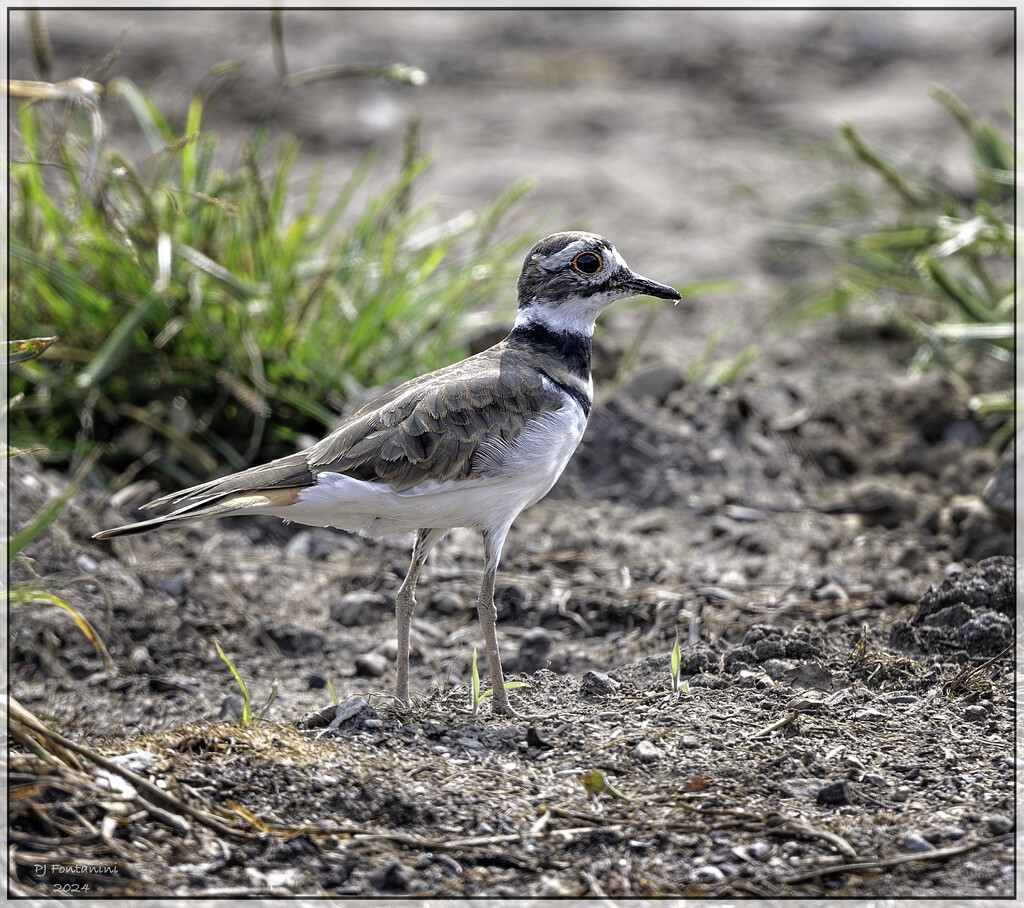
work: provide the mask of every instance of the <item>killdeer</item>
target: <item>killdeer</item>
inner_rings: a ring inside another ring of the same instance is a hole
[[[496,634],[495,577],[504,541],[516,516],[551,490],[583,436],[592,405],[591,342],[597,316],[615,300],[641,295],[679,301],[677,290],[635,274],[608,240],[592,233],[564,232],[543,238],[528,252],[518,283],[518,313],[507,338],[477,355],[406,382],[374,399],[316,445],[288,456],[160,498],[143,507],[172,509],[163,516],[99,532],[93,538],[104,539],[198,519],[263,513],[312,526],[329,526],[370,535],[415,532],[411,564],[396,596],[397,648],[397,700],[409,706],[409,638],[418,577],[429,552],[454,527],[471,527],[483,534],[484,574],[477,605],[489,663],[494,712],[515,717],[506,693]]]

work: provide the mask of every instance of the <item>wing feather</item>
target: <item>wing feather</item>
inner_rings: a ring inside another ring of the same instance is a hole
[[[560,409],[563,397],[544,382],[522,353],[502,343],[470,358],[410,381],[373,400],[325,438],[304,451],[151,501],[145,508],[198,507],[232,494],[313,486],[322,472],[342,473],[364,481],[387,483],[401,492],[426,482],[468,478],[501,468],[504,457],[529,421],[544,412]]]

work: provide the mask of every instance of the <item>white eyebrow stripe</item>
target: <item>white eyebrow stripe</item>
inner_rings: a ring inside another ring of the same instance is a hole
[[[604,258],[610,251],[617,265],[624,267],[628,267],[617,249],[608,246],[595,235],[589,235],[570,244],[556,254],[547,258],[543,263],[545,270],[553,271],[558,270],[568,265],[580,252],[593,250]]]

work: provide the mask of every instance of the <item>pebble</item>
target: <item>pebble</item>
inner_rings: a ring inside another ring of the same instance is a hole
[[[155,669],[150,652],[144,645],[138,645],[132,649],[129,658],[129,664],[134,671],[140,673],[147,673]]]
[[[811,592],[811,599],[814,601],[833,601],[844,603],[848,601],[849,597],[844,588],[834,581],[829,581]]]
[[[909,798],[911,791],[909,787],[905,786],[898,786],[891,796],[893,801],[900,803],[906,802]]]
[[[795,668],[794,664],[785,660],[772,658],[764,662],[762,667],[766,674],[773,680],[777,681],[782,679]]]
[[[986,818],[984,822],[990,835],[995,836],[1002,835],[1013,830],[1014,824],[1012,819],[1003,815],[993,815]]]
[[[663,755],[662,751],[652,743],[646,740],[643,740],[639,742],[634,750],[634,755],[640,762],[652,763],[661,759]]]
[[[284,557],[288,560],[298,560],[308,557],[311,549],[312,535],[309,531],[300,531],[288,541],[284,548]]]
[[[186,584],[185,579],[181,576],[174,577],[159,581],[155,584],[157,588],[167,593],[178,600],[184,596],[186,589]]]
[[[827,780],[812,778],[794,778],[782,783],[781,790],[784,796],[787,797],[806,799],[816,798],[817,794],[824,786],[828,784]]]
[[[902,839],[899,846],[901,851],[911,853],[925,853],[935,850],[933,845],[924,838],[921,834],[914,832],[908,832]]]
[[[763,861],[768,857],[771,852],[771,846],[764,842],[759,841],[735,847],[730,850],[737,858],[758,861]]]
[[[454,591],[445,589],[447,590],[439,590],[431,595],[429,601],[429,606],[440,613],[449,616],[458,614],[466,610],[466,604],[461,596]]]
[[[89,573],[94,573],[99,566],[97,561],[89,555],[85,553],[81,553],[76,559],[76,564],[80,570]]]
[[[754,649],[755,656],[761,663],[771,659],[779,659],[785,656],[785,645],[781,640],[775,639],[762,639],[755,644]]]
[[[851,804],[850,789],[848,783],[844,780],[840,780],[829,784],[820,788],[816,795],[816,803],[825,806],[846,806]]]
[[[265,624],[262,629],[278,648],[283,655],[289,657],[299,657],[313,655],[322,653],[326,646],[326,640],[323,634],[316,631],[303,629],[295,626]]]
[[[716,867],[707,865],[698,868],[695,872],[695,877],[699,882],[712,883],[716,883],[724,881],[725,875],[723,871]]]
[[[637,401],[641,400],[647,396],[662,404],[670,394],[684,386],[685,378],[679,369],[669,363],[660,363],[638,371],[621,387],[621,393],[627,397]]]
[[[615,692],[620,685],[609,676],[603,673],[592,671],[587,671],[583,676],[581,680],[581,692],[586,695],[593,696],[606,696]]]
[[[988,713],[986,709],[979,705],[973,705],[967,707],[963,713],[964,720],[975,722],[980,721],[986,721],[988,718]]]
[[[725,509],[726,516],[735,521],[750,522],[757,522],[765,520],[769,517],[769,513],[761,509],[739,505],[728,505]]]
[[[330,619],[341,626],[347,627],[376,624],[380,620],[383,613],[393,610],[393,604],[381,592],[366,590],[358,590],[346,594],[331,604],[329,609]]]
[[[354,661],[356,675],[364,677],[377,678],[383,677],[387,673],[389,666],[388,660],[383,656],[374,652],[358,655]]]
[[[413,883],[414,875],[408,866],[396,860],[388,867],[371,875],[370,882],[378,891],[389,892],[403,892],[408,890]]]

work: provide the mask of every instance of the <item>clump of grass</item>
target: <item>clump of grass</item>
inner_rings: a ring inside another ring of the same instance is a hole
[[[496,239],[505,217],[529,187],[518,184],[477,213],[444,221],[434,204],[413,204],[414,191],[431,163],[410,144],[401,172],[357,213],[349,208],[376,164],[369,154],[333,198],[324,198],[321,167],[299,200],[292,175],[300,144],[288,136],[272,143],[265,128],[247,140],[234,167],[216,166],[217,138],[203,126],[204,99],[194,96],[184,123],[176,127],[136,85],[118,78],[104,87],[104,105],[124,105],[150,148],[146,160],[132,160],[113,147],[97,92],[72,102],[67,118],[54,117],[53,100],[24,104],[17,112],[10,176],[10,328],[17,337],[60,335],[62,343],[41,359],[12,366],[10,430],[14,444],[43,444],[54,461],[66,463],[92,445],[108,445],[103,464],[129,479],[144,467],[168,484],[183,484],[293,451],[300,436],[323,434],[355,394],[444,364],[462,354],[463,314],[495,296],[526,236]],[[89,114],[77,119],[74,103]]]
[[[972,115],[954,95],[936,86],[932,96],[945,107],[962,130],[973,161],[974,185],[966,192],[940,173],[925,172],[916,160],[897,157],[865,140],[850,123],[839,130],[851,160],[860,166],[857,178],[846,185],[829,216],[834,220],[845,213],[858,215],[851,227],[817,226],[792,239],[823,249],[831,260],[840,279],[795,313],[794,321],[806,321],[848,312],[854,301],[865,301],[881,309],[893,325],[917,344],[911,367],[921,370],[935,366],[960,370],[982,355],[1012,366],[1015,362],[1014,328],[1015,246],[1014,151],[1012,141],[987,120]],[[1012,389],[977,394],[971,404],[979,416],[995,414],[1005,421],[993,437],[993,445],[1000,448],[1014,432]],[[883,195],[867,187],[871,172],[882,179]]]

